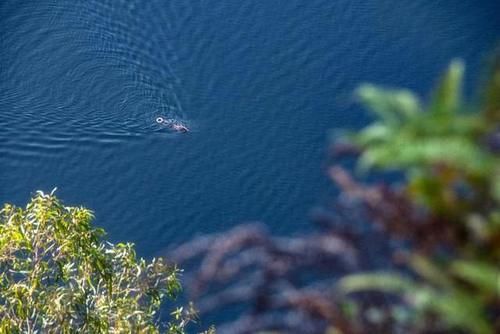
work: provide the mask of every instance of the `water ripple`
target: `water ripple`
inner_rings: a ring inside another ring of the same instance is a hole
[[[123,139],[136,138],[147,135],[158,128],[153,119],[159,114],[174,119],[186,119],[177,94],[180,82],[173,70],[176,57],[169,39],[170,25],[166,11],[157,10],[158,1],[149,1],[146,5],[139,1],[108,1],[95,0],[55,3],[27,2],[20,5],[15,1],[6,1],[0,9],[0,21],[3,27],[11,27],[3,32],[0,41],[1,73],[0,88],[0,108],[2,112],[2,131],[0,141],[7,144],[0,147],[3,154],[31,155],[35,150],[42,154],[63,149],[65,145],[89,143],[116,143]]]

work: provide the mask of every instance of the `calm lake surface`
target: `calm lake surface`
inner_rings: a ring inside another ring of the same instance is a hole
[[[324,172],[329,129],[356,128],[366,123],[368,117],[352,100],[351,90],[364,81],[394,86],[404,86],[425,94],[452,57],[462,57],[468,65],[468,91],[478,79],[478,70],[500,35],[500,1],[349,0],[174,1],[162,0],[92,0],[88,1],[4,0],[0,1],[0,201],[24,205],[35,190],[49,191],[55,187],[67,204],[88,206],[96,212],[96,223],[108,230],[110,239],[135,241],[141,256],[156,255],[165,248],[199,234],[223,230],[243,221],[265,221],[276,234],[309,229],[308,212],[312,207],[325,202],[333,192]],[[187,134],[171,134],[154,120],[160,116],[184,122],[193,130]]]

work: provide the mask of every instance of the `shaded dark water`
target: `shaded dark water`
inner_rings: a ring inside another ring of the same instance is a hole
[[[424,94],[452,57],[462,57],[467,61],[469,87],[477,78],[476,73],[488,50],[494,47],[500,32],[500,3],[496,1],[323,0],[251,1],[162,1],[94,0],[88,1],[2,0],[0,4],[0,201],[24,204],[35,189],[50,190],[57,186],[59,195],[69,204],[82,204],[96,211],[97,223],[107,229],[111,239],[136,241],[141,255],[153,255],[168,245],[201,233],[221,230],[247,220],[263,220],[276,232],[283,233],[308,227],[307,214],[312,205],[325,201],[331,189],[322,170],[329,129],[361,126],[367,118],[351,101],[351,90],[364,81],[408,87]],[[159,115],[185,122],[194,131],[181,135],[169,134],[154,121]]]

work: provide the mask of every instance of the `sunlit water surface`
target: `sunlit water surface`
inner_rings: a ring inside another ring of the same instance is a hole
[[[202,233],[223,230],[243,221],[264,220],[274,232],[286,233],[309,228],[308,212],[314,205],[324,203],[334,193],[324,173],[328,129],[363,126],[369,118],[352,101],[351,91],[363,81],[411,88],[423,94],[452,57],[464,57],[471,73],[476,73],[488,50],[494,46],[500,30],[500,5],[497,1],[343,0],[232,1],[96,0],[85,1],[3,0],[0,4],[0,202],[25,203],[34,190],[59,188],[57,193],[69,204],[81,204],[95,210],[97,223],[108,230],[110,239],[135,241],[141,256],[156,255],[168,246]],[[155,121],[159,117],[176,120],[192,129],[187,133],[173,133]],[[478,78],[468,74],[468,89]]]

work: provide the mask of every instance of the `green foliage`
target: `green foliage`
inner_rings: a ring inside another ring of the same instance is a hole
[[[92,213],[85,208],[64,206],[54,195],[39,192],[24,209],[6,204],[0,213],[0,333],[149,333],[158,333],[161,329],[157,319],[157,313],[164,297],[173,298],[181,288],[177,279],[178,270],[161,259],[154,259],[150,262],[137,258],[132,243],[111,244],[102,240],[104,230],[91,227]],[[183,333],[187,320],[184,313],[181,309],[174,314],[174,321],[166,326],[165,331],[169,333]]]
[[[359,88],[357,94],[362,102],[378,116],[377,120],[358,134],[352,136],[352,140],[363,148],[363,153],[360,159],[360,167],[365,170],[372,167],[415,170],[440,162],[448,164],[459,165],[468,172],[488,172],[497,161],[477,148],[476,140],[479,133],[483,131],[486,125],[478,113],[466,113],[461,103],[461,93],[463,65],[458,61],[454,61],[436,89],[432,100],[426,108],[422,108],[423,104],[418,98],[408,91],[385,90],[371,85],[364,85]]]
[[[437,242],[430,241],[432,236],[410,232],[403,237],[409,242],[403,262],[412,275],[390,272],[360,273],[341,278],[338,287],[346,294],[365,291],[376,291],[398,295],[414,312],[412,328],[425,328],[425,324],[434,323],[430,328],[448,331],[460,330],[469,333],[489,334],[500,330],[500,296],[500,156],[500,63],[497,59],[491,69],[491,74],[484,91],[482,104],[468,107],[463,103],[461,90],[464,64],[454,60],[431,96],[431,101],[425,104],[410,92],[403,90],[388,90],[369,85],[362,86],[357,92],[360,99],[376,117],[375,122],[348,138],[361,150],[359,168],[364,171],[373,168],[403,171],[406,181],[399,190],[416,214],[398,218],[403,221],[408,218],[407,227],[412,223],[432,227],[424,233],[443,233],[436,236]],[[390,227],[394,221],[384,221],[389,234],[393,233]],[[409,221],[414,216],[420,217],[418,221]],[[380,208],[379,217],[386,217]],[[428,321],[437,318],[437,323]],[[392,207],[399,209],[396,202]]]
[[[497,57],[492,65],[492,70],[487,80],[486,87],[483,94],[483,106],[485,114],[485,118],[490,122],[497,125],[500,120],[500,61],[500,57]]]

